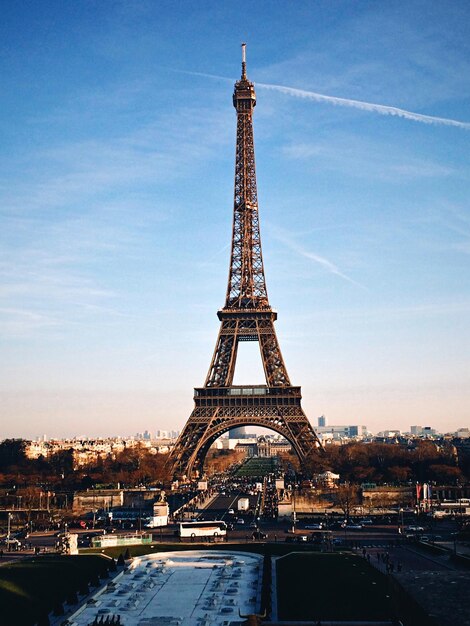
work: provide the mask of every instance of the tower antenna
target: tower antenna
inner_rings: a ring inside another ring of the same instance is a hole
[[[242,51],[242,77],[241,75],[242,80],[246,80],[247,79],[246,72],[246,43],[242,43],[241,45]]]

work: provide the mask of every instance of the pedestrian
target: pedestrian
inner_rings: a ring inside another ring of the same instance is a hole
[[[366,556],[366,551],[365,546],[362,550],[362,554],[365,559]]]
[[[367,553],[367,559],[370,564],[370,562],[371,558],[369,553],[368,555]]]

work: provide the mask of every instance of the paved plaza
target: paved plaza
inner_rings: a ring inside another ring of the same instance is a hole
[[[150,626],[156,624],[182,626],[222,626],[241,621],[240,615],[258,612],[260,603],[261,556],[241,552],[196,550],[192,551],[157,553],[135,558],[126,570],[118,575],[106,588],[94,596],[82,608],[68,619],[72,626],[87,626],[96,618],[119,616],[123,626]]]

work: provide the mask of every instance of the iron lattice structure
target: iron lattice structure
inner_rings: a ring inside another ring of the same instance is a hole
[[[321,449],[318,438],[301,407],[301,389],[291,385],[273,325],[278,315],[269,305],[263,264],[258,207],[253,130],[253,112],[256,102],[254,85],[246,77],[245,48],[243,44],[242,70],[241,79],[235,83],[233,103],[237,113],[237,130],[232,243],[229,274],[225,305],[218,313],[221,324],[215,349],[204,387],[195,389],[195,407],[172,451],[169,460],[174,476],[201,474],[205,457],[211,445],[220,435],[233,428],[246,425],[257,425],[276,431],[289,441],[303,464]],[[233,386],[233,381],[239,341],[258,341],[266,380],[266,386]]]

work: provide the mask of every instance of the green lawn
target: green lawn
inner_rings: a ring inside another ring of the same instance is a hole
[[[254,457],[249,459],[235,472],[235,476],[242,477],[263,477],[268,474],[274,472],[277,466],[277,461],[273,458]]]
[[[43,616],[50,612],[61,603],[65,602],[72,592],[86,591],[89,581],[99,582],[97,576],[106,576],[110,563],[109,559],[100,555],[81,555],[77,556],[43,556],[24,560],[0,567],[0,626],[29,626],[34,624]]]
[[[280,620],[297,620],[301,621],[320,620],[385,620],[390,618],[392,610],[387,578],[368,564],[366,560],[356,555],[307,553],[287,555],[277,561],[277,569],[278,616]]]

